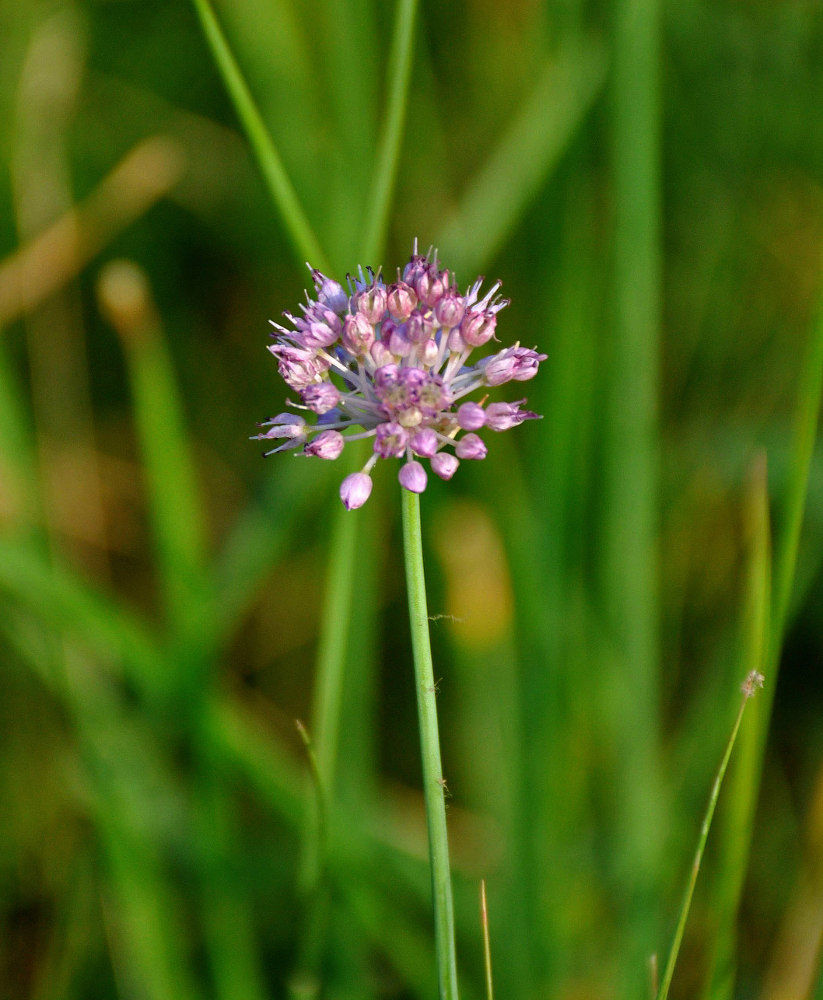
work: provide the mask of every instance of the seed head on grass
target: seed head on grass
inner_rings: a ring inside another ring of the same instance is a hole
[[[417,494],[426,490],[427,473],[421,459],[443,480],[451,479],[462,460],[482,460],[488,450],[478,430],[504,431],[539,415],[524,409],[525,399],[514,402],[467,401],[466,397],[485,388],[533,378],[546,355],[517,344],[468,363],[473,352],[495,338],[497,315],[509,302],[498,295],[499,281],[481,297],[483,278],[479,278],[462,294],[458,291],[453,274],[440,268],[436,253],[418,254],[416,240],[413,254],[396,281],[386,284],[380,272],[359,269],[357,278],[348,275],[348,290],[316,270],[311,270],[316,296],[300,306],[301,316],[284,313],[293,330],[273,322],[275,342],[269,348],[287,385],[299,395],[300,402],[288,402],[292,408],[317,415],[312,425],[299,413],[281,413],[261,423],[254,440],[281,441],[264,455],[300,448],[302,454],[332,460],[338,458],[348,440],[373,438],[373,452],[363,468],[343,479],[339,496],[348,510],[365,504],[372,490],[371,472],[379,459],[403,459],[398,478],[404,488]]]
[[[741,690],[747,700],[753,697],[757,690],[763,688],[765,679],[763,674],[753,669],[747,676],[741,686]]]

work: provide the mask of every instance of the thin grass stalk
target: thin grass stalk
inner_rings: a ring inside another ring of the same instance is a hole
[[[280,156],[227,41],[209,0],[192,0],[212,55],[259,165],[270,194],[284,224],[298,261],[310,261],[312,265],[326,272],[330,271],[329,265],[287,173]]]
[[[398,0],[390,53],[387,90],[388,96],[383,127],[381,131],[375,161],[369,204],[371,208],[362,238],[362,261],[366,263],[379,257],[385,241],[405,122],[412,63],[414,28],[418,0]]]
[[[483,942],[484,964],[486,995],[486,1000],[493,1000],[493,982],[489,925],[486,889],[486,881],[481,879],[480,896],[481,922]]]
[[[428,832],[440,1000],[457,1000],[458,994],[453,900],[451,883],[445,801],[446,786],[442,768],[436,702],[436,693],[430,641],[423,557],[419,495],[402,489],[403,541],[421,745],[423,788]]]
[[[735,721],[713,784],[703,821],[682,907],[674,935],[657,1000],[666,1000],[671,983],[689,912],[697,878],[704,854],[709,831],[717,804],[720,790],[738,734],[746,706],[758,687],[762,685],[763,677],[756,671],[752,671],[744,682],[741,702]]]

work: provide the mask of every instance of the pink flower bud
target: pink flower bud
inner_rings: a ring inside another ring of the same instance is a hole
[[[396,327],[392,332],[389,341],[389,348],[392,354],[398,357],[407,357],[411,352],[412,344],[405,332],[404,327]]]
[[[342,313],[348,307],[348,297],[342,286],[337,282],[325,276],[318,269],[313,269],[308,265],[310,269],[319,301],[327,306],[335,313]]]
[[[335,385],[328,381],[324,381],[307,387],[300,391],[301,400],[311,410],[318,414],[323,414],[334,408],[340,400],[340,393]]]
[[[459,461],[453,454],[446,452],[439,452],[430,459],[430,465],[433,471],[442,479],[447,481],[451,479],[459,465]]]
[[[347,314],[344,319],[341,338],[344,347],[356,357],[360,357],[366,354],[371,348],[375,341],[374,329],[363,313],[359,312],[353,314]]]
[[[409,437],[408,431],[403,426],[396,422],[387,422],[377,426],[374,447],[374,451],[383,458],[401,457],[405,452]]]
[[[437,434],[432,428],[423,428],[415,433],[410,442],[411,447],[414,452],[421,457],[430,458],[436,453],[439,446],[439,439]]]
[[[527,419],[537,419],[538,415],[532,412],[519,409],[526,400],[522,400],[515,403],[508,403],[502,402],[489,404],[486,411],[486,425],[496,431],[503,431],[515,426]]]
[[[414,286],[419,300],[430,308],[434,307],[442,297],[446,288],[446,284],[442,276],[435,267],[429,267],[418,274],[414,282]]]
[[[430,366],[434,364],[439,356],[439,347],[435,339],[429,339],[424,342],[420,348],[420,356],[422,363],[426,366]]]
[[[340,498],[348,511],[362,507],[368,499],[371,493],[373,485],[371,477],[364,472],[352,473],[344,479],[340,487]]]
[[[486,421],[486,414],[482,407],[478,404],[473,402],[468,402],[463,404],[458,408],[457,415],[458,422],[461,428],[468,431],[473,431],[482,427]]]
[[[425,490],[427,483],[427,476],[424,468],[419,462],[413,461],[409,461],[402,466],[398,474],[398,478],[402,486],[411,492],[417,493],[421,493]]]
[[[306,444],[304,448],[304,454],[327,460],[334,460],[338,458],[344,447],[345,440],[342,434],[334,429],[321,432],[313,441]]]
[[[390,286],[388,291],[387,306],[390,313],[395,319],[401,322],[405,321],[417,305],[417,297],[412,287],[402,281],[398,282]]]
[[[386,344],[380,340],[376,340],[369,350],[369,354],[376,367],[379,368],[394,363],[394,357]]]
[[[306,432],[306,420],[301,416],[288,413],[282,413],[258,425],[262,427],[269,427],[269,430],[254,437],[255,440],[261,440],[281,438],[298,438]]]
[[[450,329],[458,326],[461,322],[465,313],[465,300],[454,287],[446,290],[444,294],[434,307],[435,317],[441,326]]]
[[[491,312],[469,312],[464,317],[460,327],[461,334],[465,342],[472,347],[480,347],[489,341],[493,335],[496,327],[496,315]]]
[[[418,311],[414,311],[409,318],[405,325],[405,331],[406,335],[411,342],[417,344],[421,344],[430,338],[434,328],[430,318],[427,317]]]
[[[466,433],[456,444],[455,451],[457,456],[462,459],[471,460],[479,460],[485,458],[487,453],[487,448],[483,441],[476,434],[470,433]]]
[[[455,328],[450,331],[448,338],[448,349],[455,353],[459,353],[465,350],[466,344],[462,337],[459,329]]]
[[[363,315],[369,324],[375,325],[382,320],[387,307],[387,292],[385,286],[381,284],[375,284],[357,293],[356,307],[359,314]]]

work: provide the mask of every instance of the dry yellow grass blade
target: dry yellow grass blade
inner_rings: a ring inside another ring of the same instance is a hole
[[[164,136],[152,136],[140,142],[125,156],[82,203],[67,212],[45,230],[0,262],[0,328],[32,309],[79,274],[88,263],[124,229],[141,216],[176,185],[185,171],[185,157],[181,146],[174,140]]]

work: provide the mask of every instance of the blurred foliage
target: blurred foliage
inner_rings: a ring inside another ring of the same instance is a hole
[[[394,5],[338,0],[219,0],[214,9],[311,229],[338,279],[361,264],[402,265],[416,235],[468,284],[479,271],[501,279],[511,301],[498,332],[550,355],[527,396],[544,418],[490,443],[489,459],[426,491],[423,512],[450,812],[462,985],[468,999],[483,993],[478,883],[487,877],[493,964],[501,997],[634,997],[652,951],[665,958],[706,800],[749,667],[765,665],[766,689],[747,717],[711,838],[672,997],[818,997],[823,908],[823,671],[823,454],[812,439],[819,406],[823,221],[823,12],[812,0],[689,0],[666,4],[423,3],[417,11],[408,98],[386,240],[374,222],[378,155],[392,107]],[[270,195],[191,5],[181,0],[20,0],[0,6],[0,665],[0,925],[0,999],[315,997],[434,996],[427,864],[395,484],[384,468],[367,507],[341,521],[336,486],[355,458],[325,464],[282,455],[264,463],[246,436],[285,400],[267,345],[267,320],[297,305],[308,279],[289,219]],[[330,815],[319,880],[308,877],[314,792],[296,717],[317,737]],[[341,683],[339,707],[325,701],[324,662]],[[383,241],[378,260],[358,257]]]

